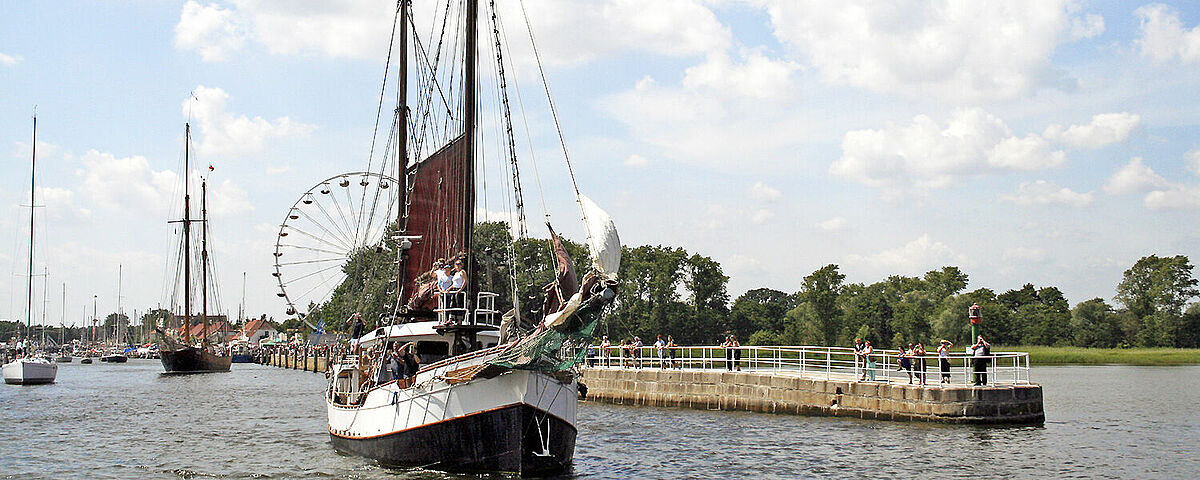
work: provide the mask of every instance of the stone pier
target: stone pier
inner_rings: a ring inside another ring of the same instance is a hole
[[[1040,424],[1044,422],[1042,387],[1034,384],[975,387],[967,385],[913,385],[817,379],[777,372],[732,372],[726,371],[605,368],[586,368],[580,381],[587,386],[587,400],[628,405],[680,407],[710,410],[737,410],[758,412],[832,416],[871,419],[970,424]]]

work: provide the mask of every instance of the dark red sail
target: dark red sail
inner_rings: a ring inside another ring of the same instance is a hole
[[[470,238],[466,238],[471,229],[469,223],[474,218],[469,211],[475,200],[469,179],[472,156],[468,148],[470,144],[460,136],[416,166],[409,201],[406,235],[422,237],[413,241],[405,267],[404,277],[406,282],[403,301],[412,309],[431,310],[432,296],[418,293],[420,285],[431,280],[428,274],[433,268],[437,258],[452,259],[468,251]]]

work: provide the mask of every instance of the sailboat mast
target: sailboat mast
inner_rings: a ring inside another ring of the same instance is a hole
[[[34,215],[36,175],[36,142],[37,121],[36,114],[33,118],[33,140],[32,147],[30,205],[30,224],[29,228],[30,232],[29,251],[27,306],[27,322],[26,337],[31,336],[32,301],[34,250]]]
[[[478,21],[478,0],[466,0],[466,46],[464,72],[464,130],[463,137],[468,158],[464,178],[464,231],[463,240],[467,248],[467,276],[464,287],[467,293],[465,305],[469,313],[475,308],[473,304],[478,292],[476,257],[473,243],[473,234],[475,219],[475,139],[477,104],[476,93],[478,81],[476,71],[478,43],[477,37]]]
[[[114,331],[115,343],[121,344],[121,332],[122,302],[123,267],[123,265],[119,264],[118,285],[118,297],[117,314],[114,321]]]
[[[48,269],[44,266],[43,279],[43,306],[41,326],[41,343],[43,347],[46,343],[45,331],[46,327],[46,313],[48,302]]]
[[[208,269],[209,271],[207,244],[207,215],[206,192],[206,181],[202,181],[202,202],[201,206],[202,210],[202,233],[201,237],[202,247],[201,253],[202,271],[201,269],[202,283],[201,291],[202,293],[202,340],[203,346],[207,349],[209,345],[209,327],[207,305]]]
[[[190,196],[189,189],[190,167],[189,163],[190,145],[190,124],[185,123],[185,167],[184,214],[182,221],[183,227],[184,282],[184,339],[185,345],[191,345],[190,331],[191,323],[191,314],[190,251]]]
[[[408,169],[408,154],[407,135],[409,107],[407,103],[408,69],[408,30],[409,0],[401,0],[400,5],[400,58],[398,95],[400,102],[398,109],[399,119],[397,136],[399,163],[399,178],[400,182],[398,196],[399,207],[398,211],[397,228],[401,236],[407,235],[407,226],[405,218],[408,214],[407,209],[409,180]],[[403,298],[403,288],[407,284],[406,273],[409,254],[408,250],[401,249],[398,268],[396,290],[400,302]]]

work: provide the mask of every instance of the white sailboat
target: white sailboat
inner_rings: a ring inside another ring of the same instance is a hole
[[[32,346],[27,346],[26,351],[20,352],[20,357],[3,365],[2,370],[3,377],[6,384],[19,384],[24,385],[53,383],[56,378],[58,366],[45,355],[37,355],[32,352]],[[36,115],[33,120],[33,152],[31,166],[30,232],[27,309],[27,337],[31,339],[33,280],[34,241],[34,217],[36,174]]]

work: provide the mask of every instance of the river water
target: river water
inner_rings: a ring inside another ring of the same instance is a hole
[[[949,478],[1200,478],[1200,366],[1174,367],[1095,366],[1091,367],[1034,367],[1031,376],[1043,386],[1047,421],[1042,427],[976,427],[731,412],[718,412],[581,403],[578,420],[579,436],[572,478],[910,478],[927,475]],[[438,472],[382,468],[363,458],[337,454],[329,445],[322,397],[323,375],[256,365],[235,364],[232,373],[165,377],[157,360],[131,360],[127,365],[61,363],[57,384],[27,387],[0,385],[0,478],[108,479],[153,478],[349,478],[364,479],[459,478]]]

